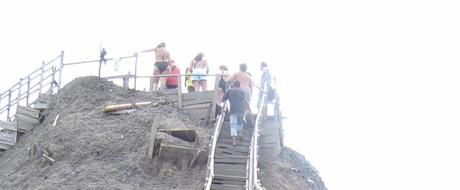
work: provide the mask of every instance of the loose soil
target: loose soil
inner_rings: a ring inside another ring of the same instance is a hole
[[[206,170],[206,164],[198,164],[193,167],[188,167],[185,162],[170,160],[158,160],[147,158],[147,154],[150,141],[149,137],[151,128],[153,122],[159,122],[161,129],[168,129],[179,128],[196,130],[198,141],[193,143],[162,133],[157,134],[167,143],[193,147],[204,150],[208,148],[212,127],[206,126],[200,126],[200,122],[183,113],[177,112],[174,106],[170,105],[151,106],[139,109],[132,113],[117,115],[107,115],[102,112],[103,108],[108,105],[146,101],[155,101],[160,95],[124,89],[108,81],[97,77],[82,77],[74,80],[61,89],[57,95],[46,97],[41,97],[42,101],[49,101],[50,109],[45,112],[45,120],[30,132],[20,136],[16,145],[6,151],[0,153],[0,189],[68,190],[105,189],[203,189]],[[261,164],[262,173],[261,178],[262,183],[266,189],[326,189],[318,174],[300,154],[285,148],[279,159],[269,164]],[[45,158],[30,154],[30,150],[35,143],[40,147],[47,147],[53,154],[54,164],[50,165]],[[279,185],[288,182],[295,178],[296,186]],[[154,114],[159,114],[161,119],[157,121],[153,121]],[[59,113],[57,125],[53,126],[54,120]],[[297,168],[296,172],[290,168]]]

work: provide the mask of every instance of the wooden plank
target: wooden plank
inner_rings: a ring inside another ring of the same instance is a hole
[[[214,91],[212,90],[207,90],[209,91],[197,92],[184,93],[183,99],[184,101],[196,99],[210,99],[208,100],[212,101],[212,99]]]
[[[173,136],[177,137],[190,142],[195,142],[197,138],[196,132],[195,130],[187,129],[170,129],[172,130],[168,130],[168,134],[169,133]]]
[[[148,158],[153,158],[154,149],[155,145],[155,139],[157,132],[158,127],[161,120],[160,121],[160,116],[157,114],[155,114],[152,121],[152,124],[149,138],[150,138],[149,146],[148,151]]]
[[[238,181],[236,180],[242,181],[246,181],[247,178],[245,177],[236,176],[226,175],[215,175],[214,178],[224,180],[233,180]]]
[[[16,114],[22,114],[33,118],[37,118],[38,119],[39,117],[39,113],[40,111],[36,109],[32,108],[30,108],[22,106],[17,106],[17,109]]]
[[[5,150],[9,149],[11,146],[10,145],[2,144],[0,142],[0,149]]]
[[[194,155],[194,154],[199,150],[191,147],[180,146],[176,145],[169,145],[161,143],[160,148],[159,157],[162,158],[166,159],[169,158],[187,158],[192,159]]]
[[[183,106],[184,111],[186,108],[186,110],[201,109],[207,109],[207,110],[211,109],[211,103],[202,103],[202,104],[186,105]]]
[[[245,189],[244,185],[239,185],[223,184],[211,184],[211,185],[210,189],[213,190],[243,190]]]
[[[200,104],[207,103],[211,104],[212,102],[210,100],[206,99],[194,99],[192,100],[184,101],[183,104],[183,106],[186,106]]]
[[[13,123],[2,121],[0,119],[0,128],[2,128],[15,131],[17,130],[16,124],[15,126]]]
[[[39,110],[43,110],[48,109],[48,105],[49,104],[45,103],[38,102],[34,104],[34,108]]]
[[[39,119],[37,118],[32,117],[25,115],[24,115],[20,113],[16,113],[16,117],[18,121],[23,121],[34,124],[38,124],[39,123]]]
[[[190,114],[192,117],[197,119],[206,118],[209,116],[209,109],[202,109],[186,110],[184,108],[183,112]]]

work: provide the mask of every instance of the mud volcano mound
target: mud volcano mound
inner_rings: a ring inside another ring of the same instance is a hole
[[[48,98],[49,109],[45,111],[45,120],[30,132],[20,136],[16,145],[6,151],[0,153],[0,189],[74,190],[81,189],[195,189],[202,189],[205,180],[206,164],[200,164],[190,167],[179,162],[149,159],[147,155],[150,138],[149,135],[155,114],[159,114],[164,125],[159,128],[170,128],[177,127],[194,129],[200,139],[195,143],[191,144],[187,141],[169,137],[164,140],[180,144],[193,146],[204,150],[208,148],[210,136],[213,131],[212,127],[206,126],[200,126],[200,122],[182,113],[177,112],[174,106],[164,105],[143,108],[129,114],[113,115],[104,115],[102,109],[107,105],[155,100],[158,95],[132,90],[126,90],[106,80],[95,77],[82,77],[74,80],[68,84],[55,95]],[[260,175],[262,183],[266,189],[325,189],[323,183],[316,172],[302,156],[290,150],[284,150],[280,158],[272,163],[261,165],[261,169],[265,174]],[[42,157],[29,154],[34,145],[47,148],[53,153],[54,165]],[[279,185],[290,181],[296,183],[289,185]],[[55,127],[52,125],[59,114]],[[295,165],[296,171],[292,169]]]

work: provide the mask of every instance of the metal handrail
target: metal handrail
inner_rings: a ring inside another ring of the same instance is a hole
[[[212,182],[214,175],[214,164],[215,150],[220,131],[224,122],[225,116],[225,110],[226,110],[228,106],[228,102],[225,102],[223,108],[222,112],[216,123],[215,128],[214,135],[213,133],[212,141],[210,145],[211,147],[211,151],[209,155],[208,162],[208,168],[207,172],[205,185],[204,189],[206,190],[210,190]]]
[[[261,118],[263,113],[262,114],[263,107],[267,105],[266,101],[265,100],[267,96],[264,92],[261,99],[261,103],[258,108],[258,111],[256,119],[252,138],[251,143],[251,151],[249,161],[250,165],[249,170],[250,168],[249,175],[249,181],[250,189],[264,190],[263,189],[263,187],[259,184],[258,173],[258,148],[259,130],[259,126]]]

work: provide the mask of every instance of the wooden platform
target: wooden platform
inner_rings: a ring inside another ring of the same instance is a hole
[[[15,144],[17,140],[17,126],[12,123],[1,121],[0,122],[0,149],[6,150]]]
[[[35,125],[39,123],[40,111],[40,110],[32,108],[21,106],[17,106],[17,108],[16,115],[15,115],[17,123],[18,131],[21,132],[29,132]]]

